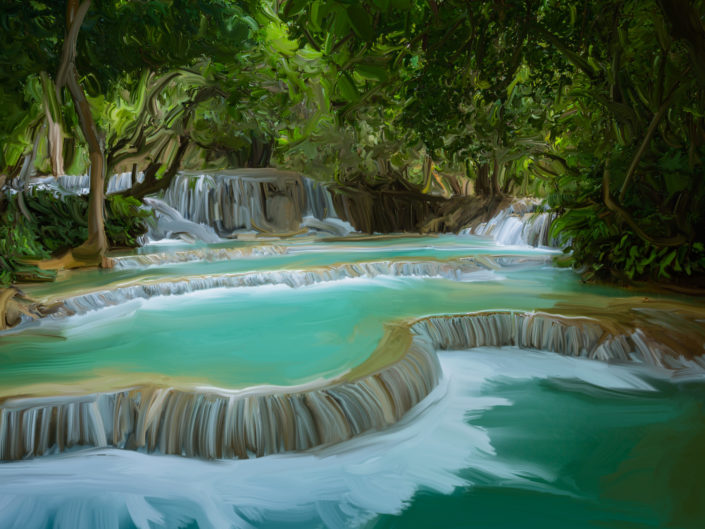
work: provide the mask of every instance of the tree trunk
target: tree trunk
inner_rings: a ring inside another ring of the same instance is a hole
[[[487,196],[491,195],[491,190],[489,174],[490,168],[490,163],[484,163],[480,164],[477,170],[477,175],[475,185],[475,194],[479,196]]]
[[[52,173],[54,177],[58,177],[64,174],[63,143],[63,136],[60,124],[56,122],[47,113],[49,151]]]
[[[273,142],[261,140],[256,134],[251,134],[251,144],[249,156],[245,163],[245,167],[255,168],[268,167],[270,164],[273,148]]]
[[[90,164],[90,188],[88,212],[88,238],[82,245],[71,252],[75,260],[89,265],[97,265],[101,263],[108,246],[104,225],[104,201],[105,159],[89,104],[82,89],[75,65],[76,43],[80,27],[90,6],[91,0],[84,0],[79,4],[78,0],[68,0],[67,5],[67,33],[63,45],[61,62],[57,76],[57,91],[61,90],[65,84],[68,88],[78,117],[81,130],[88,145]]]
[[[31,222],[34,221],[26,205],[24,198],[24,193],[28,186],[29,176],[33,166],[38,149],[40,139],[44,129],[45,125],[43,122],[40,128],[41,129],[33,131],[34,136],[32,149],[30,153],[24,158],[24,162],[18,178],[18,192],[17,194],[18,206],[21,212],[26,219]]]
[[[68,80],[69,89],[78,115],[81,128],[89,148],[90,170],[90,186],[88,216],[88,237],[86,241],[72,252],[77,260],[93,264],[100,264],[104,255],[108,248],[104,225],[104,201],[105,197],[104,188],[104,155],[102,150],[88,102],[79,83],[78,74],[74,67],[73,74]]]
[[[502,195],[499,183],[500,178],[501,166],[496,160],[494,163],[491,180],[491,197],[497,197]]]

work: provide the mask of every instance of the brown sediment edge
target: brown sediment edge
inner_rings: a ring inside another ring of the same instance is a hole
[[[699,350],[682,352],[657,339],[655,330],[630,329],[628,324],[577,315],[569,316],[544,312],[489,311],[455,315],[430,316],[407,323],[389,326],[384,338],[367,361],[337,379],[294,388],[254,388],[236,392],[212,388],[178,389],[170,387],[142,386],[117,391],[79,396],[7,399],[0,404],[0,460],[14,460],[61,451],[76,445],[130,449],[205,458],[246,458],[307,449],[344,441],[367,431],[383,429],[395,423],[433,390],[442,375],[436,350],[459,350],[482,346],[515,346],[610,362],[635,362],[681,373],[705,375],[705,363]]]

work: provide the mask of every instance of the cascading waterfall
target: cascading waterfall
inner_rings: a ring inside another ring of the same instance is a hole
[[[283,255],[287,253],[287,247],[276,245],[263,245],[243,248],[201,248],[181,251],[153,253],[114,257],[109,259],[109,263],[113,268],[122,269],[136,269],[150,266],[201,261],[221,261],[247,257],[261,257]]]
[[[58,185],[63,189],[69,192],[77,194],[85,194],[89,193],[90,187],[90,177],[87,173],[86,175],[62,175],[57,178]],[[131,172],[123,172],[110,176],[106,193],[110,194],[130,189],[133,185]],[[136,174],[136,183],[141,183],[144,179],[144,175],[141,171]]]
[[[412,326],[412,331],[431,340],[436,349],[447,350],[469,349],[481,346],[504,346],[509,345],[558,353],[564,355],[581,357],[608,362],[633,362],[684,373],[705,373],[705,358],[699,354],[686,358],[652,336],[647,336],[640,328],[630,329],[625,327],[619,330],[607,327],[598,320],[585,317],[568,317],[545,313],[531,313],[502,311],[450,316],[430,317],[420,320]]]
[[[487,222],[480,224],[476,227],[467,229],[462,233],[489,236],[493,237],[498,243],[506,245],[527,245],[535,247],[543,246],[558,247],[560,242],[550,236],[550,228],[554,219],[553,215],[540,209],[540,203],[526,199],[516,201],[503,209]]]
[[[120,304],[135,299],[146,299],[158,296],[177,295],[216,288],[254,287],[268,285],[284,285],[294,288],[308,286],[320,283],[353,278],[372,278],[382,276],[427,277],[439,277],[460,281],[473,279],[471,274],[487,270],[487,261],[466,258],[452,261],[389,261],[350,263],[321,268],[315,268],[303,270],[281,270],[202,276],[155,282],[148,282],[80,295],[64,299],[52,314],[53,318],[69,316]],[[488,280],[487,274],[483,274],[479,279]]]
[[[325,185],[303,176],[303,182],[306,195],[306,215],[311,216],[317,219],[322,220],[329,218],[339,218],[335,210],[332,195]]]
[[[0,460],[16,460],[65,450],[74,446],[112,447],[205,458],[250,458],[290,451],[298,451],[340,442],[367,431],[392,425],[431,392],[441,378],[438,360],[428,341],[418,339],[410,344],[400,360],[377,372],[357,379],[315,388],[252,389],[239,392],[228,392],[224,390],[184,391],[171,388],[139,387],[116,392],[75,397],[16,399],[5,401],[0,412]]]
[[[683,373],[705,373],[705,361],[700,357],[685,359],[663,345],[647,339],[640,329],[618,335],[595,319],[547,314],[499,311],[422,318],[403,326],[391,327],[371,358],[384,355],[393,360],[387,366],[370,373],[363,372],[359,376],[339,379],[318,387],[258,388],[232,392],[217,389],[193,390],[153,387],[140,387],[76,397],[23,398],[5,400],[0,411],[0,460],[14,460],[62,451],[75,446],[113,447],[205,458],[249,458],[290,451],[304,450],[343,441],[366,431],[383,428],[395,423],[435,387],[441,375],[436,351],[510,345],[611,362],[637,362]]]
[[[141,242],[145,243],[151,241],[178,236],[190,240],[197,240],[209,243],[216,243],[222,240],[213,229],[209,226],[190,221],[184,218],[179,211],[172,207],[162,200],[155,198],[145,197],[144,202],[154,213],[155,221],[147,223],[148,227],[148,231]]]
[[[270,168],[262,169],[241,169],[204,174],[181,173],[174,178],[164,197],[166,203],[180,212],[185,219],[212,227],[220,236],[228,236],[239,230],[252,230],[285,233],[307,228],[342,236],[354,231],[351,225],[337,217],[331,195],[325,185],[314,181],[297,173]]]
[[[285,232],[298,229],[305,209],[305,196],[301,174],[273,169],[241,169],[209,174],[196,174],[180,173],[173,179],[163,198],[168,204],[178,210],[185,218],[194,222],[211,226],[220,236],[229,235],[238,230],[248,230],[257,229],[266,231]]]

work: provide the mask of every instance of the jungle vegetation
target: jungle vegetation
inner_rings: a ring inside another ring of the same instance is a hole
[[[541,196],[558,216],[553,226],[586,276],[622,281],[652,280],[699,284],[705,272],[705,6],[704,0],[92,0],[42,1],[6,0],[0,8],[0,187],[0,283],[39,276],[27,260],[63,255],[66,266],[99,264],[109,247],[133,245],[144,227],[139,199],[165,188],[179,169],[278,166],[296,169],[321,180],[368,189],[398,187],[446,197],[525,195]],[[62,197],[28,187],[30,176],[88,173],[92,176],[89,197]],[[105,200],[107,174],[143,171],[145,181]]]

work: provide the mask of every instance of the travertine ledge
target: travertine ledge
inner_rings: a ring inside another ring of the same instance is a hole
[[[431,316],[402,325],[391,326],[375,352],[362,364],[335,380],[298,388],[256,388],[237,392],[215,389],[180,389],[150,386],[140,386],[118,391],[77,396],[7,399],[0,403],[0,460],[14,460],[63,451],[74,446],[112,447],[204,458],[246,458],[307,449],[344,441],[367,431],[382,429],[393,424],[428,395],[442,377],[436,350],[460,350],[483,346],[515,346],[610,362],[636,362],[679,372],[705,374],[705,363],[700,350],[686,354],[655,338],[653,332],[591,317],[509,311],[492,311],[457,315]]]

